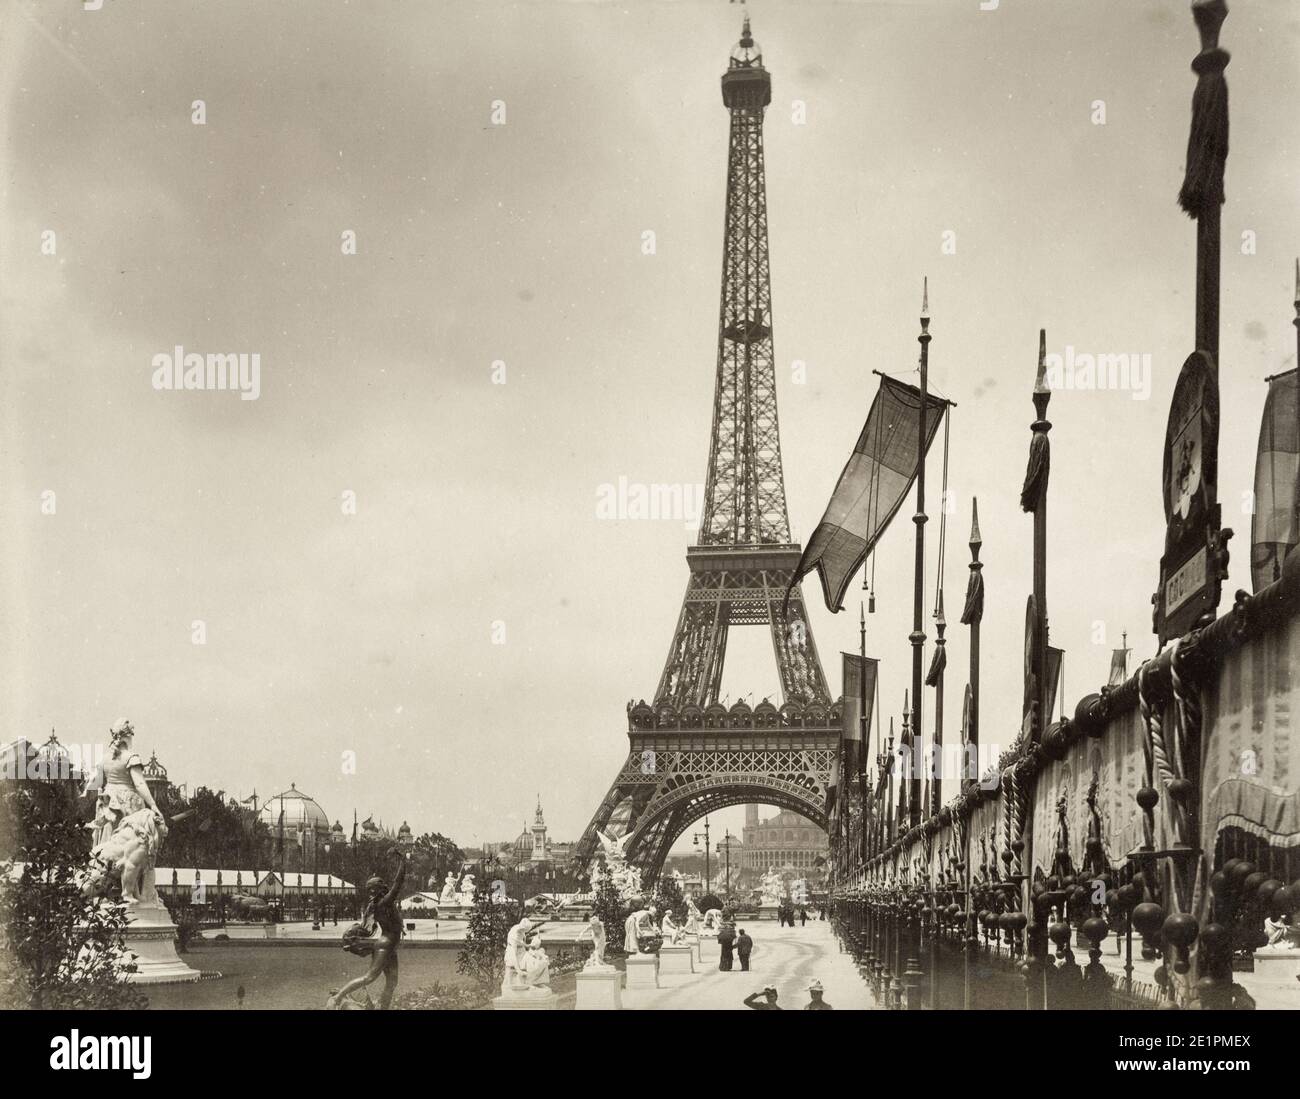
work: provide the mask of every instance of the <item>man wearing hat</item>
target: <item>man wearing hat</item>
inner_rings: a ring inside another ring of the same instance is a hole
[[[742,971],[747,971],[751,968],[749,962],[753,947],[753,940],[742,927],[738,933],[736,941],[736,951]]]
[[[778,994],[775,986],[768,984],[760,991],[752,994],[743,1001],[745,1006],[755,1010],[781,1010],[777,1003]]]
[[[823,1001],[823,986],[819,980],[814,980],[806,990],[810,995],[810,1002],[805,1006],[804,1010],[833,1010],[833,1006]]]

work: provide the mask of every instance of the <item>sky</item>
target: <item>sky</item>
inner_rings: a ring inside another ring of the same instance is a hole
[[[741,5],[711,2],[351,4],[340,0],[9,2],[0,11],[0,465],[1,733],[91,744],[125,716],[178,782],[266,796],[296,783],[340,820],[357,813],[476,844],[518,833],[540,795],[553,838],[578,838],[627,751],[626,701],[653,695],[681,605],[696,515],[609,519],[597,510],[604,486],[703,483],[712,403],[728,121],[717,83],[740,29]],[[968,654],[961,612],[972,496],[979,499],[987,591],[982,641],[982,741],[1006,747],[1017,734],[1033,520],[1019,511],[1040,327],[1050,353],[1150,355],[1149,391],[1058,389],[1051,401],[1048,610],[1069,704],[1101,683],[1124,630],[1137,662],[1156,652],[1149,611],[1163,545],[1161,453],[1170,394],[1193,339],[1195,227],[1177,208],[1198,45],[1187,5],[1160,0],[832,3],[748,4],[774,89],[765,132],[778,395],[791,529],[806,542],[858,435],[880,370],[914,379],[922,277],[930,279],[932,388],[952,399],[945,596],[950,624],[947,729],[957,729]],[[1223,215],[1220,500],[1235,537],[1224,603],[1249,582],[1249,491],[1267,375],[1296,366],[1292,267],[1300,246],[1300,9],[1282,0],[1234,4],[1224,27],[1232,126]],[[910,675],[912,532],[907,504],[879,550],[867,652],[880,658],[882,716],[899,718]],[[257,354],[259,393],[156,389],[156,355]],[[722,690],[732,698],[780,693],[764,631],[734,632]],[[804,590],[832,693],[839,693],[838,650],[857,650],[857,593],[833,616],[810,578]],[[934,600],[943,437],[931,453],[926,600]],[[712,821],[740,831],[740,807]]]

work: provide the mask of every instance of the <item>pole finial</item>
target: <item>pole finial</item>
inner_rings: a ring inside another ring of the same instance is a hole
[[[977,551],[978,547],[982,546],[982,539],[978,519],[978,502],[976,497],[972,497],[972,523],[969,541],[969,545],[972,551]]]
[[[1049,393],[1051,388],[1047,385],[1045,360],[1046,356],[1045,329],[1040,329],[1040,334],[1036,377],[1034,390],[1035,394]]]
[[[928,276],[923,276],[923,301],[921,311],[921,315],[922,319],[929,319],[928,292]]]

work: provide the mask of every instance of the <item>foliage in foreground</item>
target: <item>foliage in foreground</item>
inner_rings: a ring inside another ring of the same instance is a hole
[[[0,866],[0,1007],[39,1009],[136,1009],[146,1007],[148,1000],[124,979],[134,968],[124,944],[125,906],[119,901],[83,897],[77,882],[89,863],[89,835],[57,788],[41,782],[6,784],[3,809],[6,829],[14,839],[12,860]],[[13,869],[17,861],[24,865],[16,881]]]
[[[510,901],[502,902],[494,901],[490,890],[485,888],[477,891],[468,924],[465,941],[457,960],[457,971],[472,979],[479,988],[486,991],[499,988],[504,975],[504,954],[507,936],[511,926],[518,921],[519,905]]]

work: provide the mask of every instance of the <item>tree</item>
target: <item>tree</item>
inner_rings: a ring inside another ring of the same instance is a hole
[[[619,891],[610,880],[605,879],[595,893],[592,906],[594,914],[600,918],[605,928],[606,938],[606,954],[615,956],[624,952],[624,925],[627,917],[633,910],[622,901]]]
[[[127,1009],[147,1007],[147,999],[124,981],[134,967],[124,943],[125,907],[119,900],[83,897],[79,882],[89,865],[90,836],[79,819],[75,797],[60,784],[27,781],[4,784],[3,813],[11,861],[0,866],[0,972],[0,1006],[40,1009]],[[15,861],[24,867],[16,883],[11,880]]]
[[[653,901],[660,915],[671,914],[674,921],[680,925],[685,922],[687,913],[686,901],[681,887],[672,875],[666,873],[658,879],[654,892]]]
[[[473,979],[483,992],[499,986],[504,976],[504,956],[508,932],[519,917],[519,908],[513,901],[494,901],[490,888],[480,888],[476,893],[473,907],[468,923],[464,945],[457,958],[457,971]]]

